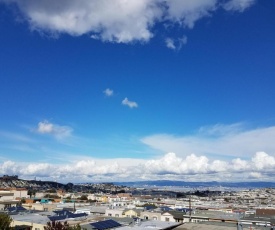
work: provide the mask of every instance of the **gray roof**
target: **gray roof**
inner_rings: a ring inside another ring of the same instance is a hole
[[[199,223],[186,223],[180,226],[175,228],[175,230],[207,230],[236,230],[237,228],[237,224],[235,223],[217,222],[201,222]],[[254,226],[253,224],[253,229],[256,230],[266,230],[267,228],[263,226]],[[243,225],[243,229],[250,229],[250,226],[248,225]],[[270,229],[269,227],[268,229]]]
[[[25,214],[21,215],[13,215],[11,216],[13,220],[25,222],[40,224],[46,225],[50,220],[48,217],[35,214]]]
[[[100,213],[105,214],[105,212],[107,208],[106,206],[92,206],[90,209],[91,212],[94,213]]]
[[[201,230],[205,229],[210,230],[236,230],[237,228],[236,224],[227,223],[219,222],[204,222],[202,223],[186,223],[180,226],[175,228],[175,230]]]
[[[239,215],[234,213],[227,213],[219,211],[210,211],[204,210],[202,211],[197,211],[191,215],[193,218],[197,218],[214,219],[232,220],[237,220],[239,219]],[[189,213],[182,215],[185,217],[189,217]]]
[[[137,224],[133,226],[124,226],[116,229],[119,230],[138,230],[151,229],[155,229],[160,230],[169,229],[176,226],[181,225],[181,223],[175,222],[168,222],[152,220],[148,220],[150,221],[143,221],[138,224]]]

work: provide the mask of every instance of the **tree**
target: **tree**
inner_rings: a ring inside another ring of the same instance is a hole
[[[27,195],[31,196],[29,197],[32,198],[32,196],[35,196],[36,192],[35,190],[31,189],[29,189]]]
[[[57,195],[47,194],[43,197],[46,198],[59,199],[60,199],[60,196]]]
[[[60,222],[59,222],[51,221],[53,222],[49,222],[48,221],[47,226],[44,227],[44,230],[69,230],[69,224],[65,221],[64,223]]]
[[[10,216],[5,213],[0,213],[0,229],[3,230],[11,230],[15,228],[10,227],[11,221],[12,223],[12,218]]]
[[[70,226],[68,230],[81,230],[81,228],[79,224],[76,225],[71,227]]]
[[[46,227],[44,227],[44,230],[82,230],[79,224],[78,224],[74,226],[69,226],[69,225],[66,220],[64,223],[60,222],[51,221],[53,222],[48,222]]]
[[[80,198],[80,200],[88,200],[87,195],[82,195]]]
[[[49,189],[45,192],[50,193],[56,193],[56,190],[52,188],[53,189]]]
[[[97,200],[88,199],[88,202],[91,203],[95,203],[96,201]]]

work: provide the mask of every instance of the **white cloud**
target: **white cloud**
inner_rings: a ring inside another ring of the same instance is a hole
[[[33,30],[46,31],[54,33],[67,33],[73,36],[79,36],[88,33],[92,34],[92,37],[100,38],[101,40],[106,41],[127,43],[135,40],[144,41],[148,41],[153,35],[150,31],[150,29],[156,21],[162,14],[161,10],[157,5],[158,1],[144,0],[73,0],[43,0],[39,1],[27,0],[23,1],[19,0],[3,1],[5,2],[15,2],[24,15]]]
[[[257,172],[252,172],[248,175],[250,175],[250,178],[255,179],[259,179],[263,177],[263,175],[261,173]]]
[[[127,96],[126,98],[124,98],[123,102],[122,100],[122,105],[129,106],[127,107],[133,108],[137,108],[138,106],[138,104],[136,102],[128,100]]]
[[[199,133],[200,135],[211,136],[220,136],[229,135],[233,135],[237,133],[238,133],[243,130],[243,124],[239,123],[235,123],[235,124],[226,125],[222,124],[218,124],[211,126],[204,126],[199,129]]]
[[[104,41],[122,43],[127,43],[135,41],[146,42],[150,40],[154,35],[152,31],[155,24],[164,22],[172,24],[176,23],[183,27],[193,28],[195,23],[200,19],[204,17],[209,17],[213,12],[221,7],[226,10],[242,12],[253,4],[255,0],[232,0],[220,5],[218,0],[124,0],[42,0],[38,1],[34,0],[0,0],[2,2],[9,4],[15,3],[20,11],[22,16],[29,24],[31,29],[50,34],[57,35],[65,33],[75,36],[80,36],[84,34],[88,34],[94,39],[100,39]]]
[[[166,40],[165,40],[167,48],[175,50],[176,48],[175,43],[174,45],[174,40],[170,38],[166,38]]]
[[[108,88],[104,90],[103,93],[108,97],[113,96],[114,92],[114,91]]]
[[[27,142],[32,142],[34,141],[30,138],[26,136],[21,134],[15,133],[4,131],[0,131],[0,137],[3,139],[7,139],[19,142],[24,142],[29,143]]]
[[[275,147],[273,139],[275,135],[275,127],[259,128],[249,130],[245,130],[240,124],[227,125],[218,125],[205,127],[201,128],[198,132],[192,135],[177,136],[166,134],[158,134],[145,137],[141,139],[142,142],[152,148],[161,151],[162,153],[169,152],[175,152],[181,156],[185,156],[190,153],[196,153],[202,155],[211,155],[223,157],[230,156],[247,157],[256,152],[261,151],[275,153]]]
[[[165,41],[167,48],[174,50],[178,50],[179,51],[182,47],[183,45],[187,44],[187,37],[185,36],[181,36],[183,37],[176,39],[168,38],[167,37]]]
[[[38,122],[37,132],[41,134],[48,134],[52,135],[56,138],[58,139],[62,139],[68,137],[70,137],[72,133],[73,129],[67,126],[62,126],[48,122],[49,121]]]
[[[253,164],[254,162],[255,169],[260,170],[267,169],[274,169],[275,165],[275,158],[272,156],[271,156],[264,152],[257,152],[255,156],[252,159]]]
[[[165,179],[193,181],[210,181],[214,180],[221,181],[247,181],[261,178],[265,180],[274,181],[273,176],[275,172],[275,157],[263,152],[256,153],[251,159],[245,160],[238,158],[226,161],[216,160],[211,160],[205,156],[200,156],[195,154],[191,154],[183,158],[178,156],[174,153],[170,152],[157,159],[146,160],[136,159],[88,159],[79,160],[71,163],[58,164],[18,162],[7,161],[0,164],[0,174],[16,174],[24,178],[31,178],[35,176],[39,178],[54,178],[60,181],[92,181],[97,180],[106,181],[130,181],[147,179],[151,180],[160,178]],[[260,159],[261,163],[258,162]]]
[[[230,11],[237,11],[242,12],[246,9],[253,5],[256,1],[257,0],[231,0],[229,1],[224,4],[223,5],[224,9]]]
[[[168,9],[167,11],[168,17],[171,21],[175,21],[186,27],[191,28],[193,28],[196,21],[206,16],[210,16],[212,11],[216,10],[216,8],[217,0],[183,0],[185,1],[179,0],[167,0]]]

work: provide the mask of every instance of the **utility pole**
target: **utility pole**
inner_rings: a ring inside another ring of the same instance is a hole
[[[238,221],[237,226],[237,230],[243,230],[243,228],[242,224]]]
[[[191,218],[192,212],[192,211],[191,207],[192,209],[191,204],[191,197],[189,197],[189,222],[191,222],[192,216]]]

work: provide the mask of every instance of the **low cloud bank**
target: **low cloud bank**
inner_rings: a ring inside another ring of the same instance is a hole
[[[32,163],[25,163],[9,161],[3,162],[0,166],[0,174],[16,174],[24,178],[31,178],[35,176],[42,179],[49,178],[61,181],[101,181],[126,181],[156,179],[167,179],[193,181],[207,181],[211,180],[224,181],[239,181],[262,180],[273,181],[275,170],[275,158],[264,152],[257,152],[250,160],[244,160],[239,158],[235,158],[229,161],[217,160],[211,160],[205,156],[199,156],[194,153],[183,158],[179,157],[174,153],[168,153],[159,159],[147,160],[142,161],[138,159],[135,165],[135,159],[115,159],[105,161],[101,159],[81,160],[74,163],[66,164]],[[127,160],[130,164],[126,164]]]

